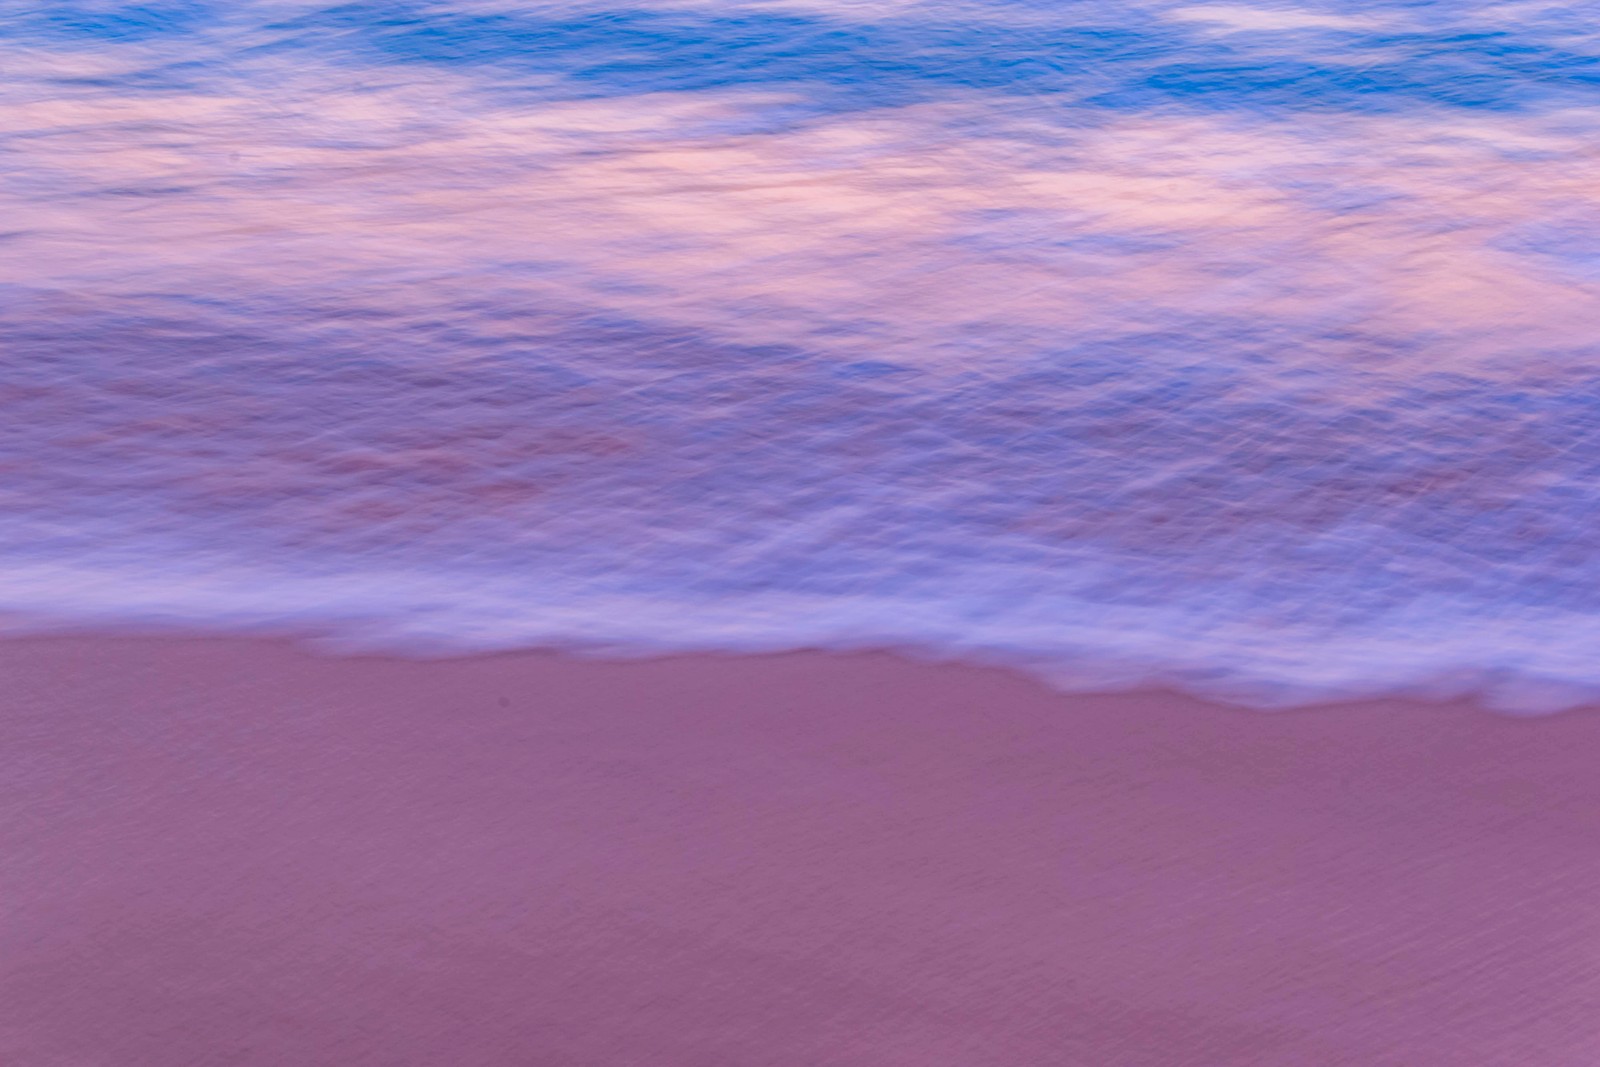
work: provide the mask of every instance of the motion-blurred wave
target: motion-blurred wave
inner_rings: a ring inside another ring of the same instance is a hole
[[[1009,659],[1070,685],[1156,681],[1268,704],[1381,691],[1481,692],[1504,707],[1538,711],[1600,690],[1600,174],[1595,5],[946,3],[353,3],[283,3],[0,4],[0,344],[0,607],[20,626],[129,622],[275,626],[429,649],[548,643],[616,650],[881,645]]]

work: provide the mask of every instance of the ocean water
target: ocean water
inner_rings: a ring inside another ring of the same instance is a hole
[[[1514,2],[1179,3],[1036,0],[697,0],[626,2],[187,0],[138,3],[0,1],[0,608],[7,630],[94,626],[274,629],[421,654],[545,644],[606,653],[871,646],[1015,663],[1064,686],[1168,685],[1268,706],[1382,693],[1474,694],[1507,711],[1549,711],[1600,695],[1600,3]]]

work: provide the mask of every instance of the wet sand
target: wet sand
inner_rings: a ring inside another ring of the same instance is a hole
[[[431,662],[320,656],[279,640],[55,637],[0,641],[0,900],[0,1060],[14,1067],[481,1067],[822,1067],[1230,1067],[1234,1065],[1591,1067],[1600,1060],[1600,713],[1516,721],[1460,706],[1373,704],[1263,715],[1159,693],[1067,697],[999,669],[920,664],[881,654],[587,661],[536,652]]]

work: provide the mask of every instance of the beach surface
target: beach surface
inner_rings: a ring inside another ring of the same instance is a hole
[[[1233,1067],[1237,1065],[1594,1067],[1600,1043],[1600,713],[1516,720],[1460,705],[1378,703],[1260,714],[1163,694],[1064,695],[1006,671],[865,653],[595,661],[534,652],[431,661],[325,655],[279,639],[48,636],[0,641],[0,899],[0,1060],[14,1067],[421,1067],[823,1067]]]

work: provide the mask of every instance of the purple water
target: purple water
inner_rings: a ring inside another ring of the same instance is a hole
[[[1281,703],[1376,692],[1477,692],[1507,710],[1541,711],[1600,695],[1600,57],[1592,30],[1600,5],[947,3],[213,3],[0,5],[0,415],[0,607],[10,628],[147,624],[312,631],[346,644],[438,651],[546,643],[616,652],[882,645],[1021,663],[1067,686],[1160,682],[1249,702]]]

